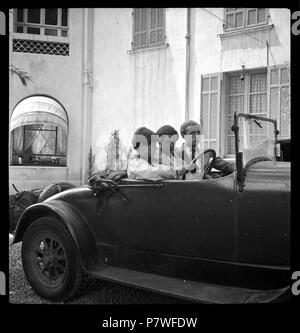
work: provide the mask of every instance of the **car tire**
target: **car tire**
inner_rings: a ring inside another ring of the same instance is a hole
[[[73,297],[79,291],[83,278],[83,269],[82,271],[80,256],[73,239],[71,235],[64,225],[54,217],[41,217],[34,221],[28,228],[25,233],[22,244],[22,249],[21,254],[24,272],[27,279],[33,290],[43,298],[53,301],[65,301]]]
[[[76,186],[72,184],[67,182],[58,182],[60,183],[51,184],[46,187],[40,194],[37,202],[39,203],[44,201],[50,197],[56,194],[71,188],[73,188]]]

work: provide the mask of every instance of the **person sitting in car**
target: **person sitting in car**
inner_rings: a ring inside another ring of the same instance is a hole
[[[182,147],[182,158],[186,163],[190,163],[201,151],[199,148],[199,144],[201,140],[201,131],[202,133],[201,125],[195,121],[192,120],[185,122],[181,125],[180,132],[185,141]],[[212,162],[212,167],[217,170],[221,171],[221,176],[225,176],[232,173],[235,169],[234,163],[228,162],[217,156]],[[188,175],[189,178],[194,179],[202,179],[204,175],[203,165],[206,164],[206,156],[202,155],[194,164]],[[213,173],[206,174],[206,178],[214,177]]]
[[[178,141],[179,137],[178,133],[175,128],[169,125],[164,125],[158,129],[156,133],[159,138],[159,164],[165,165],[170,167],[171,169],[176,171],[177,175],[177,179],[182,179],[182,177],[187,171],[183,161],[175,150],[175,146],[177,141]]]
[[[153,131],[145,127],[139,127],[135,132],[132,140],[132,144],[135,151],[134,156],[129,160],[127,170],[128,178],[134,179],[149,180],[176,179],[176,175],[176,171],[169,167],[158,163],[157,152],[157,137]]]

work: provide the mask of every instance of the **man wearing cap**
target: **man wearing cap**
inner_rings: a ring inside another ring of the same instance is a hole
[[[182,151],[182,157],[186,163],[190,163],[200,152],[199,147],[199,141],[201,133],[201,128],[200,124],[192,120],[182,123],[180,130],[182,136],[185,140]],[[231,173],[235,170],[234,164],[226,161],[219,157],[217,157],[213,162],[212,167],[220,171],[222,176],[225,176]],[[191,175],[188,177],[202,179],[204,175],[204,171],[203,168],[205,156],[201,156],[195,163],[196,165],[190,172]],[[212,174],[207,177],[211,178]]]
[[[135,155],[129,160],[127,170],[128,177],[132,179],[153,180],[172,179],[176,179],[176,171],[167,166],[158,163],[157,152],[157,135],[151,130],[145,127],[139,127],[135,132],[132,141],[133,148],[135,149]]]
[[[176,129],[169,125],[164,125],[158,129],[156,133],[159,138],[159,164],[169,166],[173,170],[175,170],[177,175],[177,179],[182,179],[182,176],[188,171],[185,167],[184,162],[179,155],[175,150],[175,145],[179,138],[178,131],[177,133]]]

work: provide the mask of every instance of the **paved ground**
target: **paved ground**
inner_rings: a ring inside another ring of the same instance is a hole
[[[89,279],[85,282],[84,286],[77,296],[77,297],[65,303],[74,304],[187,304],[192,303],[183,300],[148,292],[134,288],[127,287],[117,284],[105,281],[94,279]],[[21,250],[21,243],[19,243],[14,245],[10,246],[9,253],[9,286],[10,290],[9,294],[11,303],[24,303],[43,304],[52,303],[41,298],[32,290],[25,277],[22,266],[20,248]]]

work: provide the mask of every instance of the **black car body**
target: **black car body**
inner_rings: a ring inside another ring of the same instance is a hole
[[[79,282],[69,274],[71,267],[79,266],[73,275],[84,273],[97,277],[201,302],[218,303],[270,302],[288,291],[290,271],[290,163],[263,155],[246,160],[240,146],[240,120],[262,124],[264,120],[274,127],[274,143],[277,139],[276,122],[243,114],[235,116],[234,130],[236,139],[236,158],[237,170],[225,177],[197,181],[181,180],[170,180],[155,182],[125,179],[108,191],[100,191],[88,186],[74,188],[55,195],[44,202],[30,206],[22,215],[17,226],[14,243],[25,240],[22,251],[24,269],[28,280],[35,290],[43,297],[55,300],[63,300],[73,296],[79,288]],[[58,225],[70,241],[66,242],[52,230],[47,240],[47,227],[53,223]],[[72,290],[66,291],[66,283],[73,284]],[[40,249],[36,250],[30,244],[35,242]],[[52,268],[60,261],[61,269]],[[56,272],[51,283],[51,269]]]

